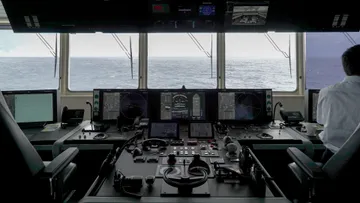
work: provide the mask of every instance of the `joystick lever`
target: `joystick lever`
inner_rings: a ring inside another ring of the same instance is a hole
[[[204,168],[208,175],[210,172],[210,168],[208,164],[204,161],[201,158],[199,154],[195,154],[194,156],[193,154],[193,159],[191,163],[189,164],[188,171],[189,174],[197,176],[201,175],[199,168]]]
[[[175,165],[176,163],[176,158],[175,154],[171,153],[169,155],[168,153],[168,158],[167,163],[170,165]]]

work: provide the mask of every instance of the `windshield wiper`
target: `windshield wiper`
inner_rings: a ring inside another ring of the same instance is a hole
[[[36,33],[36,35],[49,51],[53,56],[54,58],[54,78],[56,77],[57,67],[58,50],[57,45],[58,47],[57,38],[58,40],[57,33],[55,35],[55,49],[51,46],[49,42],[39,33]]]
[[[211,64],[210,67],[211,65],[211,78],[213,78],[213,36],[211,33],[211,42],[210,53],[204,49],[204,48],[194,35],[192,33],[188,33],[188,35],[192,40],[196,46],[197,46],[199,50],[203,52],[210,60]]]
[[[352,45],[356,45],[357,44],[355,40],[353,39],[349,33],[345,32],[343,32],[344,35],[347,39]]]
[[[112,33],[112,35],[115,40],[119,46],[126,55],[130,61],[131,69],[131,76],[133,80],[133,57],[132,48],[132,44],[131,35],[129,38],[129,44],[130,48],[129,46],[130,51],[129,51],[118,36],[114,33]]]
[[[274,48],[277,51],[283,54],[284,57],[288,59],[289,63],[290,76],[292,79],[292,75],[291,60],[291,37],[289,34],[289,48],[288,52],[290,53],[287,53],[279,48],[279,47],[276,43],[271,37],[268,33],[264,33],[265,36],[270,43]]]

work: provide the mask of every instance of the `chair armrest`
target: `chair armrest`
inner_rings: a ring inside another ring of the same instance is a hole
[[[289,147],[287,150],[288,153],[292,159],[299,167],[302,171],[306,173],[307,176],[313,179],[323,179],[325,176],[324,172],[323,172],[321,167],[319,166],[311,159],[301,151],[297,148],[293,147]]]
[[[55,158],[44,170],[42,176],[48,178],[53,178],[55,177],[66,168],[79,152],[78,148],[72,147],[73,148],[69,148],[56,157]]]

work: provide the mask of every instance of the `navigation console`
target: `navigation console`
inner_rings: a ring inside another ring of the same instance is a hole
[[[270,122],[272,118],[272,91],[267,89],[261,90],[235,90],[228,89],[218,92],[218,120],[223,121],[232,121],[249,123],[266,122]]]
[[[106,121],[117,120],[118,118],[124,122],[128,120],[133,121],[137,116],[144,117],[148,116],[148,91],[136,90],[112,89],[94,89],[94,100],[93,102],[94,106],[93,113],[93,117],[95,121]]]
[[[130,198],[135,198],[131,201],[138,201],[140,197],[142,201],[156,202],[155,199],[146,199],[151,198],[216,197],[220,201],[228,201],[232,198],[250,197],[273,198],[279,197],[282,193],[278,188],[275,183],[248,146],[242,146],[230,136],[220,137],[213,124],[204,122],[192,122],[188,125],[180,125],[173,121],[158,121],[150,123],[148,131],[143,138],[138,137],[124,146],[126,150],[119,157],[112,172],[100,187],[89,192],[90,196],[103,197],[116,197],[118,202],[124,202]]]

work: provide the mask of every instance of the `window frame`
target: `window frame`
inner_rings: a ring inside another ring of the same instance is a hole
[[[305,62],[305,33],[295,33],[296,37],[296,54],[296,70],[297,74],[296,83],[296,88],[293,92],[281,91],[274,91],[274,96],[303,96],[305,88],[304,84]],[[71,91],[68,84],[69,62],[69,48],[70,43],[69,34],[61,34],[65,36],[62,39],[61,47],[65,49],[61,52],[63,57],[61,60],[63,63],[63,67],[61,85],[62,83],[62,94],[66,95],[85,96],[92,96],[92,91]],[[139,33],[139,66],[138,89],[147,89],[148,73],[147,75],[148,65],[148,33]],[[225,33],[217,33],[216,38],[217,36],[217,63],[216,67],[217,71],[217,89],[225,89],[225,65],[226,61],[225,56],[226,55],[225,50]]]
[[[62,42],[63,44],[62,35],[64,34],[58,33],[57,34],[59,34],[58,49],[59,49],[58,58],[58,68],[57,66],[59,73],[58,71],[59,76],[58,87],[57,89],[60,93],[61,95],[61,85],[62,72],[64,68],[63,69],[62,58]],[[8,19],[1,19],[0,17],[0,31],[3,30],[12,30],[12,28],[10,22],[9,23]],[[33,33],[28,33],[31,34],[35,34]],[[56,33],[52,33],[55,34],[56,34]]]
[[[61,93],[61,96],[76,96],[87,97],[92,96],[92,91],[71,91],[68,84],[69,78],[70,43],[70,34],[66,33],[61,33],[60,36],[59,71],[59,84],[58,89]],[[274,91],[273,96],[278,97],[303,96],[305,89],[305,68],[306,35],[305,33],[296,33],[296,63],[297,79],[296,90],[292,92],[280,91]],[[148,67],[148,33],[139,33],[139,51],[138,62],[139,66],[138,89],[148,89],[147,85],[148,77],[147,73]],[[217,89],[225,89],[225,65],[226,61],[225,56],[225,33],[216,33],[217,41],[216,39],[217,47],[217,61],[216,65],[217,81]],[[0,30],[7,30],[12,28],[8,20],[4,21],[0,21]]]

